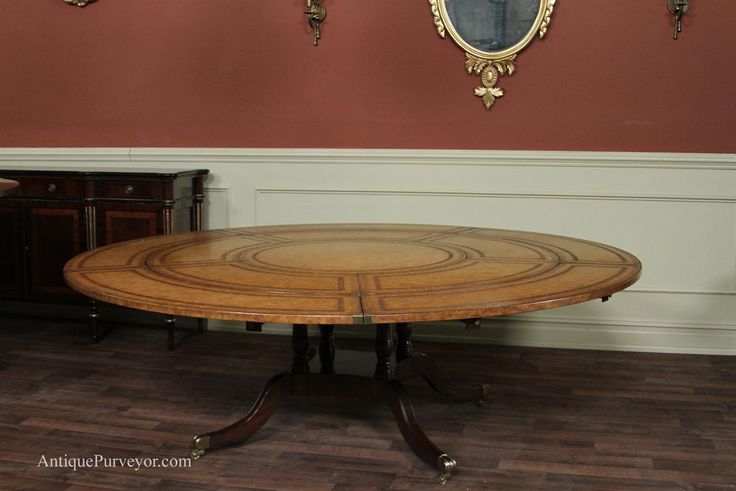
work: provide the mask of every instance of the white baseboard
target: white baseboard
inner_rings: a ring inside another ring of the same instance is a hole
[[[461,322],[439,322],[416,324],[413,328],[413,337],[415,341],[485,344],[574,349],[727,355],[736,355],[736,332],[732,329],[677,328],[656,326],[615,325],[554,322],[502,318],[498,319],[484,319],[480,328],[467,331]],[[336,338],[372,338],[374,334],[370,327],[340,326],[335,331]],[[210,321],[208,328],[215,331],[244,332],[245,328],[243,323],[223,321]],[[263,333],[290,336],[291,326],[281,324],[263,325]],[[311,326],[309,332],[312,337],[320,336],[316,326]]]

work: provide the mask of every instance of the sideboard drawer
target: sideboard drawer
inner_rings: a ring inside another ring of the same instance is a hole
[[[96,197],[103,199],[107,198],[112,199],[146,199],[161,200],[163,194],[161,181],[124,179],[126,180],[108,180],[98,182]]]
[[[23,177],[16,178],[20,184],[15,197],[26,197],[55,199],[72,198],[80,199],[82,196],[82,185],[80,180],[63,177]]]

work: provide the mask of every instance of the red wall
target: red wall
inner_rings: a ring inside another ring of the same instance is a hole
[[[4,0],[0,5],[0,147],[313,147],[509,149],[715,152],[736,153],[736,70],[734,66],[735,0],[693,0],[680,40],[674,42],[665,0],[559,0],[548,35],[518,57],[517,74],[500,82],[507,94],[488,113],[473,92],[477,79],[464,73],[464,55],[449,39],[438,38],[426,0],[322,0],[328,11],[321,44],[315,49],[302,14],[304,0],[100,0],[83,9],[65,5],[62,0]]]

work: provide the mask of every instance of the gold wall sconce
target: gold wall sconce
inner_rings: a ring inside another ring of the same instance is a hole
[[[673,39],[677,40],[679,34],[682,30],[682,24],[681,20],[683,15],[689,10],[689,0],[668,0],[668,8],[671,14],[675,17],[674,22],[674,28]]]
[[[88,3],[92,3],[96,1],[97,0],[64,0],[65,3],[72,6],[83,7],[85,7]]]
[[[317,47],[318,42],[321,37],[320,24],[326,19],[326,9],[320,4],[320,0],[307,0],[305,13],[307,16],[307,20],[313,31],[313,45]]]

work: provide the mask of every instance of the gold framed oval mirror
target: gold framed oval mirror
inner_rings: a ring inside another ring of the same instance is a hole
[[[515,70],[515,60],[518,53],[531,43],[537,34],[541,39],[545,35],[549,26],[556,0],[428,0],[434,17],[434,23],[440,36],[444,38],[447,33],[466,54],[466,68],[468,72],[479,74],[482,85],[475,89],[475,94],[481,97],[486,109],[490,109],[497,98],[503,96],[504,92],[496,84],[500,76],[513,74]]]

